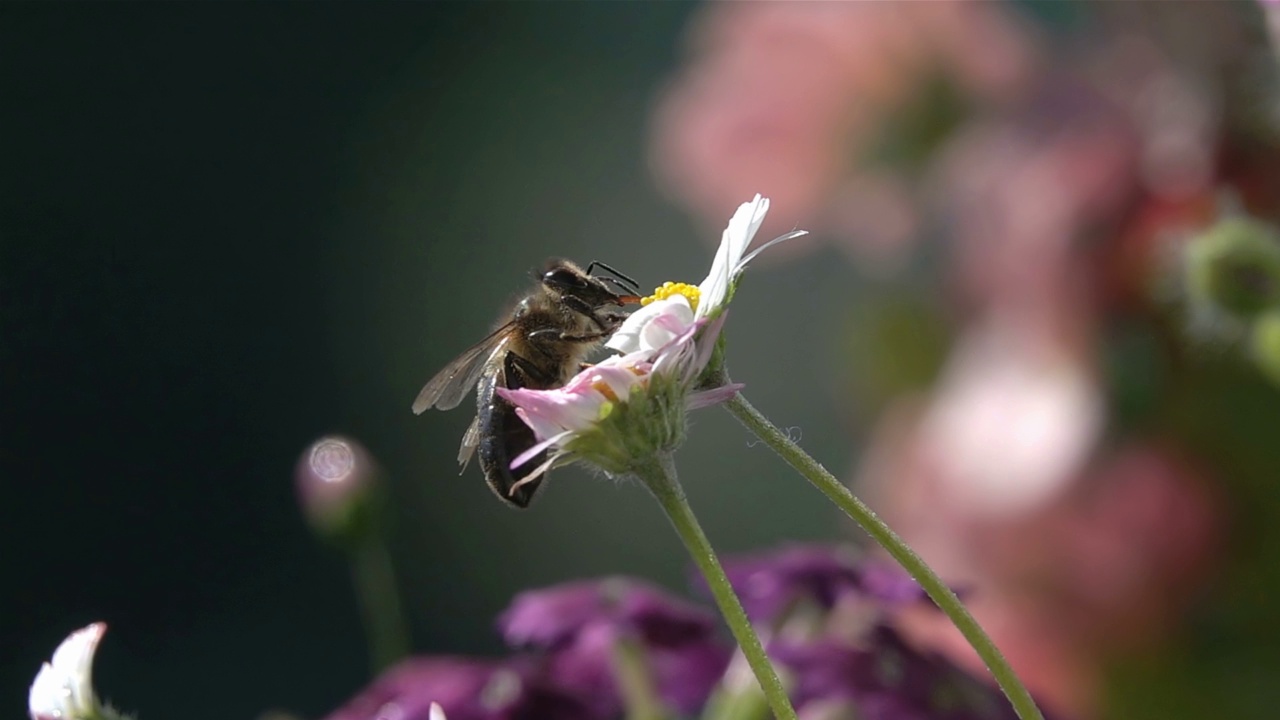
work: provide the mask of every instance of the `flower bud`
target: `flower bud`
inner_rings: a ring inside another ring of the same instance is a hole
[[[366,449],[356,441],[339,436],[328,436],[317,441],[302,454],[296,470],[296,486],[300,504],[309,522],[319,535],[342,544],[357,544],[376,528],[380,470]]]
[[[1189,289],[1194,301],[1208,305],[1238,319],[1249,320],[1268,309],[1280,306],[1280,238],[1271,225],[1249,217],[1230,217],[1220,221],[1191,242],[1187,247],[1186,268]]]

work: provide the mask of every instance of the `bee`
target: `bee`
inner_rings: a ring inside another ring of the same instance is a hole
[[[580,370],[587,355],[612,334],[627,316],[622,306],[640,301],[637,283],[603,263],[593,262],[584,270],[568,260],[549,259],[538,276],[539,283],[516,304],[510,319],[443,368],[422,388],[411,408],[416,415],[432,407],[447,411],[459,405],[473,387],[477,387],[477,415],[464,435],[457,458],[464,471],[476,450],[488,485],[502,501],[516,508],[528,508],[544,478],[520,480],[512,475],[510,462],[538,442],[530,428],[516,415],[515,408],[494,391],[498,388],[550,389],[563,386]],[[546,458],[545,451],[525,464],[536,469]],[[591,275],[596,266],[610,273],[613,277]]]

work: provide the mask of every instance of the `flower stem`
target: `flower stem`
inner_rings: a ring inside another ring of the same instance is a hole
[[[622,637],[615,640],[612,650],[612,667],[627,711],[626,720],[666,720],[669,715],[658,697],[644,647],[633,638]]]
[[[920,557],[882,520],[843,484],[760,413],[739,393],[726,402],[727,409],[749,430],[763,441],[858,524],[908,572],[952,621],[984,662],[1021,720],[1044,720],[1041,712],[1000,651],[954,593]]]
[[[698,522],[679,482],[670,455],[660,454],[653,461],[635,469],[635,473],[655,497],[668,516],[699,570],[704,577],[729,627],[762,689],[777,720],[796,720],[796,714],[789,701],[786,690],[766,654],[709,541]]]
[[[709,698],[702,715],[704,720],[765,720],[769,709],[759,684],[755,679],[744,655],[739,651],[733,655],[718,687]]]
[[[407,654],[405,625],[390,555],[383,539],[375,534],[350,551],[349,556],[355,588],[362,611],[369,651],[371,667],[375,675]]]

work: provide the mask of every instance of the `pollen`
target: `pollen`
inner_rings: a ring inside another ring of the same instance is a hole
[[[619,401],[619,398],[612,388],[602,379],[596,378],[591,385],[592,388],[606,397],[610,403],[615,403]]]
[[[685,283],[677,283],[668,281],[656,289],[652,295],[641,299],[641,305],[646,305],[659,300],[664,300],[674,295],[682,295],[687,298],[692,309],[696,310],[700,297],[700,289],[696,286]]]

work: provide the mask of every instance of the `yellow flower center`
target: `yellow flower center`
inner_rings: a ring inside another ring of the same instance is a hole
[[[683,295],[689,302],[691,309],[696,311],[700,297],[700,289],[696,286],[685,283],[677,283],[668,281],[656,289],[653,294],[640,300],[641,305],[647,305],[653,302],[666,299],[674,295]]]

